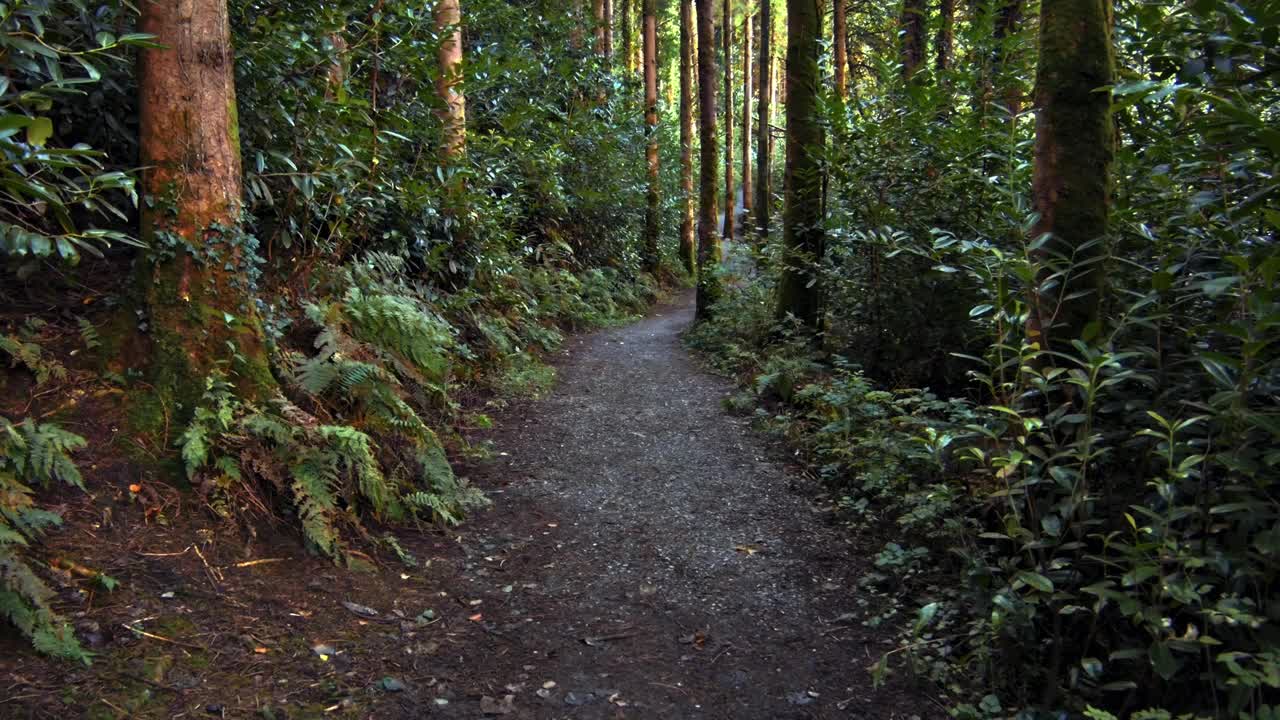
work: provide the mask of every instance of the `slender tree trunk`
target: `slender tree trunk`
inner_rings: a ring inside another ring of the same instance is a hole
[[[903,79],[911,80],[923,64],[925,57],[926,15],[927,11],[926,0],[903,0],[900,23],[901,27],[901,58]]]
[[[1096,90],[1114,83],[1114,57],[1109,0],[1043,0],[1040,13],[1040,57],[1036,80],[1035,101],[1037,116],[1033,171],[1033,204],[1040,217],[1031,234],[1034,241],[1048,234],[1049,239],[1036,254],[1039,258],[1068,272],[1050,281],[1048,269],[1042,274],[1028,331],[1029,339],[1047,349],[1050,337],[1091,339],[1105,281],[1106,239],[1110,206],[1110,169],[1115,155],[1110,93]]]
[[[609,59],[613,58],[614,48],[613,17],[613,0],[604,0],[604,15],[603,19],[604,41],[604,50],[603,54]]]
[[[773,28],[771,9],[771,0],[763,0],[760,4],[760,44],[758,65],[761,81],[758,106],[757,169],[758,177],[755,188],[756,194],[754,212],[757,233],[762,241],[768,237],[770,229],[771,197],[770,193],[772,100],[774,90],[771,35]]]
[[[622,49],[624,57],[624,64],[628,74],[634,73],[636,69],[634,65],[633,48],[632,5],[632,0],[622,0],[622,17],[621,21],[622,29]]]
[[[724,88],[725,99],[724,106],[725,177],[724,219],[722,236],[726,239],[733,239],[735,232],[735,213],[736,209],[733,158],[734,147],[733,132],[733,116],[735,111],[733,95],[732,60],[733,33],[732,16],[732,0],[722,0],[723,11],[722,32]]]
[[[935,36],[935,64],[940,81],[945,73],[951,68],[954,52],[954,38],[955,0],[939,0],[939,24]]]
[[[645,102],[645,122],[648,139],[646,154],[648,181],[644,249],[646,270],[656,274],[660,263],[659,242],[660,219],[659,174],[659,154],[657,130],[658,114],[657,0],[643,0],[643,35]]]
[[[580,49],[583,47],[583,39],[582,26],[584,17],[583,8],[583,4],[584,0],[572,0],[572,4],[569,15],[572,20],[570,32],[570,44],[573,49]]]
[[[821,330],[821,291],[819,272],[824,253],[824,235],[821,212],[823,179],[818,159],[823,140],[817,107],[820,17],[817,0],[788,0],[787,94],[786,199],[784,214],[784,248],[782,274],[779,282],[777,317],[793,316],[814,334]]]
[[[742,189],[744,212],[744,218],[751,218],[754,201],[752,186],[752,159],[751,155],[752,133],[752,112],[753,90],[752,86],[753,42],[753,29],[752,16],[748,13],[744,21],[744,36],[742,46],[743,73],[742,136]]]
[[[436,82],[436,91],[444,107],[437,112],[443,127],[443,140],[440,152],[441,163],[447,166],[455,164],[465,149],[465,98],[461,88],[463,76],[462,54],[461,17],[459,0],[438,0],[435,9],[435,28],[443,37],[438,53],[439,75]]]
[[[691,276],[696,274],[697,268],[695,235],[693,180],[693,66],[695,62],[692,38],[694,32],[692,0],[680,0],[680,123],[682,204],[680,234],[680,252],[681,262]]]
[[[847,0],[834,0],[833,25],[834,63],[835,88],[838,96],[842,99],[846,99],[848,95],[848,79],[846,74],[848,58],[848,47]]]
[[[698,262],[697,317],[704,320],[710,316],[712,304],[719,299],[720,290],[715,271],[720,261],[720,249],[717,237],[718,140],[716,131],[717,117],[717,93],[716,50],[714,32],[715,0],[697,0],[699,113],[700,151],[700,196],[698,230]]]
[[[606,53],[606,38],[607,36],[605,24],[605,0],[593,0],[594,51],[599,56],[603,57]]]
[[[205,389],[208,375],[225,371],[249,400],[261,399],[274,390],[261,323],[251,292],[256,243],[241,231],[241,161],[227,4],[221,0],[196,3],[142,2],[139,31],[154,34],[163,47],[141,50],[139,60],[140,157],[143,166],[142,187],[149,202],[143,203],[141,234],[152,249],[139,264],[138,279],[145,308],[145,331],[151,343],[147,355],[151,391],[139,397],[135,419],[140,432],[160,432],[168,422],[177,427],[189,418]]]

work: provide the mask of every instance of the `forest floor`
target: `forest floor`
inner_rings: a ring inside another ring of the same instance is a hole
[[[679,335],[691,322],[692,296],[686,293],[635,324],[572,338],[557,359],[558,384],[545,398],[513,404],[481,438],[494,442],[495,458],[464,470],[496,503],[457,529],[399,537],[422,563],[416,568],[381,566],[368,573],[346,572],[304,553],[284,529],[258,537],[213,536],[193,525],[191,509],[166,529],[129,521],[124,499],[112,520],[107,492],[63,509],[82,530],[59,533],[50,551],[105,570],[122,582],[120,590],[94,595],[76,584],[81,610],[71,614],[101,655],[90,669],[35,657],[12,638],[0,642],[0,718],[247,717],[695,719],[931,718],[945,715],[920,690],[897,678],[874,690],[867,667],[892,646],[890,630],[865,628],[856,598],[875,543],[855,540],[837,524],[822,497],[746,424],[720,408],[731,382],[706,373],[682,346]]]

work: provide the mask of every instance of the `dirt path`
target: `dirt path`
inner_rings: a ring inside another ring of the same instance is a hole
[[[720,409],[730,383],[702,371],[680,344],[679,334],[692,319],[688,295],[630,326],[573,338],[558,361],[559,383],[547,398],[503,412],[489,438],[501,455],[468,473],[496,502],[456,529],[396,533],[421,563],[408,568],[380,556],[366,572],[351,572],[301,550],[295,532],[283,522],[253,535],[211,532],[201,511],[171,507],[173,525],[149,521],[123,490],[135,477],[98,468],[94,494],[69,495],[66,514],[76,530],[56,534],[46,552],[100,568],[120,580],[119,590],[96,593],[70,576],[60,584],[60,599],[81,637],[99,656],[90,668],[32,654],[15,634],[0,635],[0,716],[41,720],[192,717],[383,720],[431,718],[751,720],[936,717],[933,705],[900,684],[873,691],[867,668],[886,648],[883,633],[862,626],[857,583],[869,563],[799,491],[761,439]]]
[[[513,693],[511,716],[537,718],[888,718],[930,715],[930,707],[895,688],[872,691],[867,668],[885,647],[857,622],[839,622],[840,615],[854,611],[859,559],[814,507],[795,490],[783,466],[765,457],[761,440],[720,408],[730,383],[701,371],[679,341],[692,316],[692,298],[685,296],[633,325],[572,340],[552,394],[503,418],[493,439],[503,456],[478,473],[481,484],[490,488],[499,507],[472,525],[463,544],[468,560],[453,591],[478,600],[494,652],[458,659],[451,676],[490,698],[485,709]],[[477,717],[474,703],[452,703],[437,709],[453,717]]]

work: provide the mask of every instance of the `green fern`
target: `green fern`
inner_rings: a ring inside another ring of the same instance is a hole
[[[48,424],[38,424],[29,419],[16,426],[7,418],[0,416],[0,616],[6,618],[32,641],[33,646],[42,653],[88,662],[90,655],[80,647],[68,625],[50,607],[53,593],[31,569],[23,556],[23,550],[44,531],[61,523],[60,515],[35,507],[32,483],[45,487],[55,481],[83,488],[82,478],[68,454],[85,446],[85,439]]]
[[[11,367],[25,366],[35,377],[37,386],[43,386],[52,379],[65,380],[67,376],[67,370],[62,364],[55,360],[44,357],[42,346],[31,340],[11,335],[9,336],[0,336],[0,352],[9,355],[11,359]]]

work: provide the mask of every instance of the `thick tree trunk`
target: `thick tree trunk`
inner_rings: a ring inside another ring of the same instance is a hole
[[[752,133],[752,122],[751,107],[753,99],[752,79],[753,49],[753,36],[752,17],[749,13],[744,20],[743,54],[742,52],[743,68],[742,140],[742,188],[744,217],[751,217],[754,201],[752,186],[752,159],[751,155]],[[744,219],[744,232],[746,220]]]
[[[459,0],[438,0],[435,9],[435,23],[437,32],[441,34],[442,40],[438,52],[438,63],[439,75],[436,82],[436,91],[444,107],[437,112],[441,120],[443,129],[440,157],[441,163],[447,166],[456,163],[465,150],[465,98],[461,88],[463,76],[462,54],[461,17]]]
[[[146,314],[144,330],[149,337],[149,382],[153,390],[139,397],[134,418],[140,432],[162,431],[168,422],[177,427],[189,418],[205,389],[207,376],[224,370],[249,400],[260,399],[274,390],[261,323],[252,295],[256,242],[241,231],[241,161],[233,73],[234,59],[225,0],[209,0],[199,3],[141,2],[139,31],[153,34],[164,47],[141,50],[139,60],[140,151],[143,189],[149,201],[143,204],[141,234],[152,250],[139,262],[139,278]]]
[[[700,196],[698,230],[698,260],[697,317],[704,320],[710,316],[712,304],[718,300],[720,291],[715,271],[720,261],[720,250],[717,237],[718,141],[716,129],[717,119],[717,97],[716,49],[714,33],[715,0],[697,0],[699,112],[700,118]]]
[[[1023,11],[1023,0],[1008,0],[998,9],[993,34],[996,46],[992,64],[995,81],[1000,84],[1004,103],[1011,118],[1015,118],[1022,110],[1023,88],[1021,81],[1016,72],[1010,72],[1010,66],[1014,58],[1010,46],[1010,39],[1017,31],[1022,21]]]
[[[659,172],[659,154],[657,130],[658,114],[657,0],[643,0],[643,35],[645,102],[645,121],[648,140],[646,151],[648,178],[644,249],[646,270],[656,274],[660,263],[659,242],[660,221]]]
[[[901,29],[901,58],[903,79],[911,80],[924,62],[925,56],[926,17],[927,9],[925,0],[903,0],[900,23]]]
[[[954,51],[955,0],[939,0],[939,24],[935,36],[935,64],[940,80],[945,72],[951,68]]]
[[[732,239],[735,234],[735,213],[736,209],[735,196],[733,157],[734,150],[733,129],[734,125],[733,116],[735,112],[733,95],[732,60],[733,33],[731,0],[722,0],[723,18],[722,24],[724,91],[725,97],[724,108],[725,176],[724,220],[722,236],[727,239]]]
[[[847,0],[835,0],[833,18],[833,37],[834,53],[833,62],[834,66],[835,88],[838,96],[842,99],[848,98],[848,79],[846,74],[848,57]]]
[[[755,189],[754,215],[757,234],[762,241],[767,238],[770,230],[771,196],[770,197],[772,97],[774,91],[771,35],[773,28],[771,9],[771,0],[763,0],[760,5],[760,45],[758,64],[761,81],[758,106],[757,169],[758,174]]]
[[[695,62],[692,36],[694,32],[692,0],[680,0],[680,123],[682,200],[679,250],[682,264],[691,276],[696,274],[697,268],[695,235],[693,180],[693,66]]]
[[[818,158],[823,141],[817,106],[820,17],[817,0],[788,0],[787,94],[786,195],[784,214],[784,245],[782,275],[779,282],[777,317],[795,316],[809,331],[816,333],[821,330],[821,291],[819,272],[824,253],[824,238],[821,209],[823,183]]]
[[[1106,238],[1110,205],[1110,170],[1115,151],[1110,93],[1097,91],[1114,83],[1114,61],[1109,0],[1043,0],[1040,17],[1040,57],[1036,80],[1035,101],[1037,116],[1033,171],[1033,204],[1040,217],[1030,237],[1034,241],[1048,234],[1050,238],[1035,255],[1065,271],[1061,276],[1046,270],[1041,277],[1027,339],[1048,348],[1050,337],[1089,339],[1098,316],[1105,275],[1102,263],[1107,256]]]

